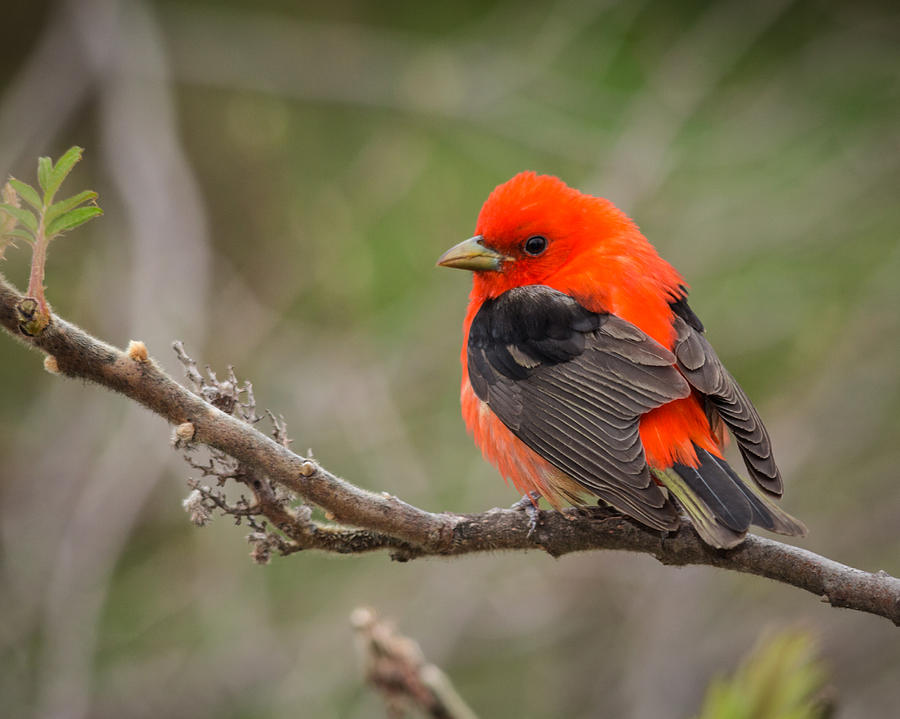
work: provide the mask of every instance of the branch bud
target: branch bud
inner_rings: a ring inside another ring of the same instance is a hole
[[[127,350],[128,357],[137,362],[144,363],[148,362],[149,358],[148,355],[148,351],[145,345],[142,341],[130,340]]]
[[[175,429],[175,435],[177,439],[184,442],[188,442],[193,439],[195,432],[195,426],[190,422],[185,422],[178,425]]]

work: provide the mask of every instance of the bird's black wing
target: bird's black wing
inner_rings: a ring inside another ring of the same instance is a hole
[[[703,334],[703,326],[688,306],[686,300],[681,299],[671,305],[675,314],[674,326],[677,336],[674,348],[677,365],[692,387],[705,397],[708,415],[720,417],[735,438],[750,475],[761,488],[772,496],[781,496],[783,491],[782,479],[773,457],[771,440],[756,410],[740,386],[725,368],[712,347]]]
[[[620,510],[650,526],[669,529],[678,526],[676,511],[650,476],[639,434],[639,418],[654,408],[690,394],[690,386],[674,366],[675,356],[632,324],[614,315],[590,312],[567,295],[545,286],[535,285],[515,288],[483,304],[472,323],[467,349],[469,378],[475,393],[521,441],[576,482]]]

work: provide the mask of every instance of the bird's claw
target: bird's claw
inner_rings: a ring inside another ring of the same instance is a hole
[[[527,536],[530,540],[533,538],[540,522],[541,511],[537,504],[541,496],[537,491],[532,491],[522,497],[510,507],[511,509],[526,512],[529,518],[529,522]]]

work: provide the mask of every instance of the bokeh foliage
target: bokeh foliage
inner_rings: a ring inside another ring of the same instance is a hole
[[[698,719],[826,719],[830,711],[828,703],[822,698],[822,690],[827,672],[816,656],[815,642],[804,632],[786,631],[765,639],[742,663],[732,677],[716,677],[710,684]]]
[[[755,400],[770,428],[787,482],[785,507],[811,526],[805,546],[847,562],[900,575],[898,312],[900,293],[897,12],[889,4],[808,2],[468,3],[331,3],[72,0],[57,4],[18,4],[10,16],[21,30],[0,52],[0,172],[30,177],[36,155],[57,155],[75,143],[90,150],[69,182],[99,191],[107,215],[53,249],[46,280],[56,311],[120,346],[137,337],[174,373],[171,339],[182,338],[194,356],[253,380],[260,404],[284,415],[299,449],[309,446],[330,470],[434,510],[475,511],[516,499],[472,448],[458,415],[458,352],[467,278],[432,266],[440,251],[470,234],[481,202],[493,186],[525,168],[548,172],[619,203],[692,284],[692,302],[725,362]],[[888,716],[897,708],[900,647],[883,620],[827,608],[795,590],[706,568],[665,569],[648,558],[603,553],[553,560],[537,554],[391,564],[383,557],[338,559],[302,554],[261,569],[247,562],[242,530],[220,522],[198,531],[179,509],[187,469],[168,447],[165,426],[119,398],[45,375],[35,354],[0,340],[1,697],[16,716],[378,717],[378,702],[360,687],[346,617],[361,602],[397,617],[482,716],[691,716],[698,712],[709,677],[738,661],[767,627],[802,619],[820,638],[842,717]],[[11,251],[2,272],[24,287],[27,253]]]

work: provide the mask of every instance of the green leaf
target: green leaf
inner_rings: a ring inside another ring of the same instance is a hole
[[[5,233],[4,232],[4,236],[13,237],[27,241],[31,243],[35,242],[33,234],[26,230],[21,228],[15,228]]]
[[[56,203],[49,207],[44,216],[45,220],[45,224],[49,225],[59,216],[88,201],[95,200],[98,196],[96,192],[91,190],[86,190],[71,197]]]
[[[48,157],[39,157],[38,162],[38,179],[40,187],[45,191],[48,186],[53,167],[52,160]]]
[[[103,210],[96,206],[76,208],[67,213],[62,215],[52,222],[46,230],[48,235],[52,236],[57,234],[74,228],[86,222],[95,217],[103,214]]]
[[[29,185],[14,178],[10,178],[9,183],[15,190],[18,195],[39,212],[43,210],[43,204],[37,191]]]
[[[47,183],[44,187],[45,195],[45,203],[50,205],[55,194],[64,180],[76,164],[81,160],[83,152],[83,148],[77,146],[73,146],[58,160],[56,164],[51,170]]]
[[[7,203],[0,203],[0,209],[11,215],[33,232],[36,233],[38,224],[37,218],[31,211],[24,208],[19,208]]]

